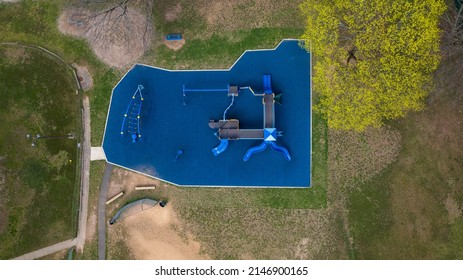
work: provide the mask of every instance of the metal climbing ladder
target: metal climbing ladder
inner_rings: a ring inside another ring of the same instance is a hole
[[[134,144],[142,137],[141,132],[141,110],[144,99],[142,94],[142,90],[144,89],[143,85],[138,85],[137,89],[133,95],[129,104],[128,105],[126,110],[124,114],[120,133],[123,138],[126,135],[130,135]]]

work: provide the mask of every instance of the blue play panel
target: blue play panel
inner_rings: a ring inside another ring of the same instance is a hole
[[[103,146],[108,162],[178,185],[187,186],[291,187],[311,187],[311,117],[310,54],[299,46],[300,42],[296,40],[283,40],[275,50],[246,51],[229,70],[204,70],[172,71],[144,65],[135,65],[122,79],[113,90],[105,132]]]

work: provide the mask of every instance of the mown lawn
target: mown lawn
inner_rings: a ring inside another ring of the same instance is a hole
[[[85,41],[60,34],[57,28],[57,19],[66,2],[54,0],[40,2],[27,0],[19,3],[0,5],[0,24],[2,28],[0,35],[0,42],[18,42],[23,44],[43,47],[59,55],[69,64],[74,62],[87,66],[92,74],[96,85],[88,94],[90,96],[92,124],[97,128],[92,131],[92,144],[100,145],[111,89],[120,74],[101,63],[94,55]],[[37,198],[32,210],[39,207],[49,214],[40,216],[40,211],[32,211],[27,218],[24,207],[28,202],[16,206],[12,206],[8,214],[10,227],[15,238],[2,239],[2,248],[9,253],[5,255],[1,254],[0,258],[7,258],[63,240],[76,235],[78,198],[72,200],[73,204],[67,205],[68,201],[60,200],[63,196],[72,197],[79,194],[79,189],[74,184],[67,186],[73,189],[63,188],[56,190],[46,188],[38,195],[32,192],[22,191],[23,199],[31,201],[33,195]],[[45,176],[44,180],[49,180],[50,174],[45,174],[48,167],[41,166],[37,162],[31,161],[26,170],[32,184],[37,179]],[[71,73],[66,73],[61,69],[60,75],[47,80],[59,85],[57,89],[55,84],[49,86],[59,91],[62,96],[67,91],[63,89],[70,85],[62,80],[62,75],[66,74],[68,79],[73,78]],[[53,73],[59,70],[53,69],[49,70],[50,66],[38,63],[32,71],[37,71],[43,75]],[[35,228],[43,224],[43,228],[54,222],[55,231],[45,234],[42,227],[40,234]],[[21,140],[25,131],[12,123],[13,130],[21,134]],[[52,150],[60,147],[55,144],[56,140],[47,140]],[[63,109],[76,104],[71,102],[63,102]],[[29,75],[25,76],[35,82],[37,75]],[[61,118],[54,109],[52,118]],[[35,86],[29,85],[34,90],[27,90],[31,94],[36,92]],[[55,203],[65,207],[58,211]],[[1,81],[15,82],[7,77]],[[49,108],[56,108],[59,103],[57,102]],[[79,115],[76,121],[80,121],[80,107]],[[59,223],[58,219],[66,219]],[[74,88],[70,91],[74,93],[76,89]],[[74,101],[80,103],[80,95],[78,100]],[[71,86],[76,85],[73,80]],[[77,157],[73,163],[77,164]],[[21,241],[16,237],[21,236]],[[18,233],[20,226],[22,231]],[[48,90],[42,93],[47,94]],[[7,125],[4,121],[2,125]]]
[[[256,29],[248,29],[215,33],[208,37],[202,38],[197,38],[189,40],[182,49],[175,51],[168,49],[165,45],[161,45],[155,50],[149,51],[146,56],[147,61],[152,60],[157,66],[169,69],[196,69],[200,68],[217,69],[225,69],[230,67],[245,50],[258,49],[274,49],[282,39],[291,38],[297,38],[303,33],[303,29],[297,28],[258,28]]]
[[[1,196],[2,202],[6,207],[7,226],[0,234],[0,259],[10,258],[75,236],[76,232],[79,189],[80,185],[79,178],[79,152],[76,144],[80,141],[80,96],[76,94],[76,85],[72,74],[66,66],[39,51],[19,46],[0,46],[0,119],[0,156],[3,157],[2,164],[6,169],[6,177]],[[73,139],[62,138],[42,139],[33,139],[38,133],[43,137],[52,136],[74,135]],[[32,138],[26,138],[26,134],[30,134]]]
[[[112,88],[123,73],[108,67],[99,61],[83,39],[79,39],[64,35],[58,31],[57,22],[61,9],[65,8],[67,1],[50,0],[44,1],[38,1],[26,0],[13,4],[4,4],[0,5],[0,24],[2,27],[2,32],[0,32],[0,42],[19,42],[23,44],[35,45],[43,47],[61,56],[68,64],[75,63],[81,64],[87,66],[94,79],[95,87],[88,94],[90,98],[92,127],[95,127],[92,132],[92,145],[101,145],[104,126]]]

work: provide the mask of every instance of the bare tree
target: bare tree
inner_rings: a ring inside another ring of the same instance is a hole
[[[463,2],[463,0],[455,1],[456,6],[450,5],[443,16],[441,23],[442,34],[441,49],[443,57],[438,69],[437,70],[434,75],[435,88],[429,96],[427,100],[428,105],[440,99],[444,95],[452,94],[452,92],[461,93],[454,96],[455,100],[455,105],[461,104],[461,100],[463,96],[461,89],[463,85],[461,74],[463,71],[463,60],[460,58],[463,57],[463,5],[458,5],[458,1]]]
[[[153,0],[76,0],[70,5],[74,8],[68,18],[68,22],[78,27],[81,31],[81,35],[89,40],[90,44],[98,46],[101,49],[116,45],[123,48],[128,52],[134,48],[141,45],[144,49],[149,45],[151,37],[152,23],[151,23]]]
[[[450,7],[444,16],[444,19],[442,23],[443,34],[442,41],[442,50],[445,55],[451,55],[456,52],[463,51],[463,5],[458,6],[456,4],[455,7]]]

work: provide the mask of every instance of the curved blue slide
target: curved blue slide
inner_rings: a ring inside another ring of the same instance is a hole
[[[289,161],[291,160],[291,156],[287,149],[281,146],[280,146],[275,142],[271,142],[270,144],[272,149],[277,152],[281,153],[287,161]]]
[[[222,139],[221,141],[220,139],[220,144],[216,147],[212,149],[214,156],[217,156],[226,150],[228,146],[228,139]]]
[[[273,92],[271,85],[271,75],[263,75],[263,81],[264,93],[267,94],[272,94]]]
[[[252,148],[248,149],[243,158],[243,161],[248,161],[252,155],[253,155],[260,152],[264,151],[267,147],[269,143],[265,141],[263,141],[260,145],[255,147],[250,147]]]

